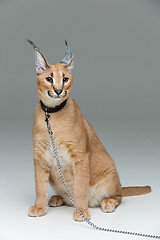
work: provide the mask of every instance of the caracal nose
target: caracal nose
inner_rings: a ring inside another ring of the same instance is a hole
[[[62,89],[54,89],[55,92],[58,96],[62,93]]]

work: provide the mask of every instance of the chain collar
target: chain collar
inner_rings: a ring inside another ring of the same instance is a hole
[[[48,131],[49,135],[53,135],[53,133],[50,126],[49,122],[50,116],[50,115],[46,110],[45,115],[45,120],[47,124]]]

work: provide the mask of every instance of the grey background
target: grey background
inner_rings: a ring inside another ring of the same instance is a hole
[[[33,50],[25,39],[29,38],[36,43],[51,64],[59,62],[65,54],[64,39],[67,39],[74,55],[75,61],[73,73],[74,85],[71,96],[79,103],[82,112],[86,118],[95,128],[100,138],[115,161],[123,185],[151,185],[153,192],[149,195],[124,199],[120,207],[112,214],[107,216],[98,209],[91,209],[92,220],[102,226],[156,234],[160,234],[159,217],[160,213],[159,202],[160,190],[159,185],[160,179],[159,175],[160,117],[159,105],[160,97],[159,93],[160,85],[160,46],[160,1],[156,0],[96,0],[83,0],[79,1],[67,0],[25,0],[4,1],[0,0],[0,7],[0,104],[0,136],[1,156],[0,160],[1,208],[0,223],[2,227],[0,234],[5,239],[9,239],[12,235],[12,239],[43,239],[58,234],[59,229],[64,229],[59,236],[61,240],[66,234],[81,238],[88,234],[93,239],[99,237],[106,239],[106,233],[98,233],[87,228],[85,224],[79,224],[72,221],[72,209],[65,207],[57,209],[49,209],[45,217],[37,219],[27,217],[27,208],[34,203],[34,179],[32,159],[32,141],[31,130],[34,116],[34,112],[37,101],[36,79]],[[119,235],[109,235],[115,239],[119,239]],[[49,187],[49,196],[53,193]]]

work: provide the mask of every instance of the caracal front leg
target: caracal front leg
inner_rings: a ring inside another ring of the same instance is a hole
[[[75,162],[74,167],[75,180],[74,187],[74,199],[79,209],[84,215],[87,219],[90,219],[90,215],[88,209],[88,196],[89,178],[89,161],[88,156],[84,156],[86,157],[82,160]],[[76,210],[74,210],[73,217],[74,220],[79,221],[83,221],[83,218],[78,214]]]
[[[39,217],[37,216],[42,216],[46,213],[47,207],[47,188],[49,177],[49,167],[45,164],[44,163],[41,157],[38,158],[40,159],[34,159],[35,180],[35,182],[36,198],[35,205],[30,207],[28,212],[29,216],[34,216]]]

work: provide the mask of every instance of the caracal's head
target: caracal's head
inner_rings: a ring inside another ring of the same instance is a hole
[[[44,104],[45,105],[49,107],[53,107],[60,104],[69,97],[70,91],[71,93],[72,83],[72,77],[71,70],[73,67],[73,57],[70,49],[66,41],[65,42],[66,48],[67,50],[65,55],[61,62],[54,65],[49,65],[48,62],[44,56],[32,41],[28,40],[29,43],[34,47],[35,53],[35,60],[37,76],[37,81],[38,95],[40,99]]]

